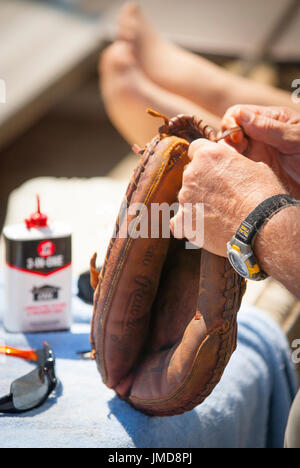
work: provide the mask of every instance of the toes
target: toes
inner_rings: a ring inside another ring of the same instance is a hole
[[[107,105],[111,106],[120,101],[125,102],[128,104],[132,98],[138,95],[143,84],[141,86],[141,73],[139,68],[136,64],[130,45],[121,41],[117,41],[106,49],[102,54],[99,66],[100,72],[99,83],[102,96]]]
[[[125,19],[125,18],[134,16],[140,14],[140,8],[138,4],[136,2],[132,1],[125,4],[122,8],[120,14],[120,19]]]
[[[138,40],[138,33],[135,22],[136,21],[128,19],[130,20],[123,21],[119,24],[119,28],[117,34],[117,39],[120,40],[135,44]]]
[[[105,49],[105,51],[101,54],[99,64],[99,70],[100,74],[111,72],[116,73],[121,73],[136,65],[136,62],[131,46],[125,42],[121,41],[117,41]]]
[[[118,24],[119,24],[118,33],[118,38],[122,40],[128,41],[133,43],[137,41],[140,28],[141,20],[141,11],[139,5],[133,2],[129,2],[122,9],[120,14]]]

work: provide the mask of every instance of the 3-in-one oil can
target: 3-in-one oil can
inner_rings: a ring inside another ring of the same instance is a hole
[[[69,329],[72,321],[71,314],[72,281],[71,262],[71,230],[66,224],[59,222],[50,222],[45,214],[41,214],[38,198],[38,210],[23,224],[6,226],[3,231],[5,242],[6,263],[5,268],[5,290],[6,304],[4,318],[4,327],[9,332],[34,332],[64,330]]]

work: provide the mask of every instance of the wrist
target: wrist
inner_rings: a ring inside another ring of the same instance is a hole
[[[286,194],[286,190],[279,183],[269,186],[262,188],[260,187],[256,189],[255,188],[251,191],[240,205],[239,216],[240,222],[244,221],[251,212],[259,205],[267,199],[273,196],[282,194]]]
[[[295,229],[294,222],[295,220],[300,218],[300,208],[295,206],[290,206],[275,214],[272,218],[267,221],[258,234],[253,245],[253,250],[259,264],[263,271],[269,275],[274,276],[285,268],[284,261],[285,258],[289,259],[289,255],[282,255],[283,252],[290,252],[292,240],[295,234],[294,229]]]
[[[269,275],[274,275],[274,262],[278,263],[280,267],[289,268],[282,259],[287,251],[289,255],[295,248],[295,240],[292,241],[294,234],[289,238],[291,231],[299,233],[299,226],[295,225],[293,230],[289,224],[294,220],[289,212],[287,219],[281,217],[279,225],[275,225],[271,222],[271,228],[266,229],[262,235],[262,229],[275,215],[289,206],[300,208],[300,201],[287,194],[278,194],[269,197],[255,207],[243,221],[235,234],[227,245],[227,252],[230,263],[241,276],[257,281],[264,279]],[[257,238],[257,249],[255,249],[254,244]],[[282,233],[284,237],[284,243],[281,239]]]

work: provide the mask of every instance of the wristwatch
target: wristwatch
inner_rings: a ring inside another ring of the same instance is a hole
[[[236,233],[227,245],[228,258],[232,266],[237,272],[241,276],[245,278],[257,281],[265,279],[268,275],[264,272],[263,272],[258,263],[253,252],[253,246],[256,236],[263,225],[274,215],[285,207],[294,206],[300,206],[300,201],[289,195],[283,194],[279,194],[268,198],[258,205],[247,217],[241,224]]]

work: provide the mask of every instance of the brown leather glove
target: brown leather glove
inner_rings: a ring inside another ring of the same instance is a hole
[[[104,265],[99,276],[95,266],[95,255],[91,262],[91,283],[95,288],[91,340],[93,352],[104,383],[134,407],[150,415],[165,416],[179,414],[192,409],[208,396],[219,381],[232,353],[236,346],[237,325],[236,316],[245,287],[245,281],[234,272],[227,259],[212,254],[202,249],[185,249],[185,240],[176,240],[170,234],[170,238],[121,238],[117,236],[111,240]],[[175,203],[181,186],[184,166],[189,162],[187,154],[190,142],[197,138],[206,137],[213,141],[217,138],[214,130],[200,123],[193,117],[180,115],[170,120],[164,117],[166,123],[159,130],[159,136],[155,137],[142,153],[140,162],[136,169],[126,192],[126,203],[122,206],[116,225],[116,234],[123,228],[124,209],[137,202],[147,205],[149,227],[151,218],[150,203]],[[133,215],[126,219],[128,225],[133,219]]]

